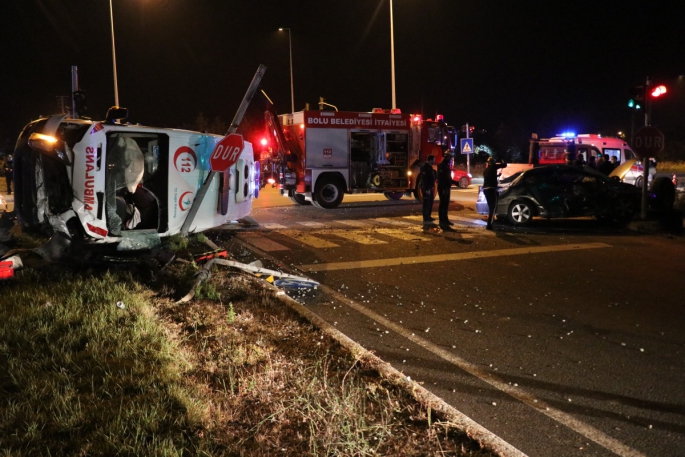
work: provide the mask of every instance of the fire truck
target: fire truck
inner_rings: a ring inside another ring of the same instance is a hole
[[[279,187],[281,194],[300,204],[313,204],[320,208],[331,209],[337,207],[341,202],[345,193],[382,193],[389,199],[396,200],[405,195],[421,200],[419,170],[428,155],[435,155],[437,165],[446,153],[453,152],[456,138],[455,130],[445,124],[443,119],[422,121],[421,116],[414,116],[395,110],[374,109],[370,112],[304,111],[279,116],[279,123],[282,128],[285,153],[278,157]],[[471,182],[469,177],[465,183],[466,187]]]

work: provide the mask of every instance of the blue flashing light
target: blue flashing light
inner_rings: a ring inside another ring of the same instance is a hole
[[[564,132],[559,135],[560,136],[563,138],[575,138],[576,136],[575,132],[567,131],[568,132]]]

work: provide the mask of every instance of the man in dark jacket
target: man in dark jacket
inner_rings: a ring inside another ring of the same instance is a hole
[[[498,185],[497,172],[498,169],[506,167],[507,163],[496,163],[494,157],[488,157],[486,167],[483,173],[484,180],[482,189],[488,204],[489,212],[486,230],[492,230],[492,224],[499,194],[497,190]]]
[[[431,223],[435,220],[431,217],[432,207],[435,199],[434,190],[436,179],[436,174],[433,165],[435,161],[435,157],[433,155],[429,155],[426,161],[421,168],[421,189],[423,196],[423,221],[425,225]]]
[[[453,155],[450,153],[446,153],[437,168],[437,176],[439,203],[439,225],[444,228],[454,225],[448,218],[448,210],[451,194],[451,188],[452,184],[458,184],[457,182],[452,180],[452,169],[451,171]]]

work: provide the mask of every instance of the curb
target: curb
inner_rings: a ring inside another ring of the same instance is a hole
[[[351,353],[354,358],[366,364],[376,370],[385,379],[404,390],[414,399],[428,408],[437,411],[446,418],[449,423],[477,442],[485,449],[500,457],[527,457],[527,455],[508,443],[419,384],[409,379],[390,364],[384,361],[354,341],[303,305],[285,294],[275,286],[265,283],[262,287],[273,292],[274,298],[279,300],[337,342]],[[246,246],[242,240],[237,240],[240,245],[266,258],[272,257],[253,246]],[[326,289],[323,285],[319,288]]]

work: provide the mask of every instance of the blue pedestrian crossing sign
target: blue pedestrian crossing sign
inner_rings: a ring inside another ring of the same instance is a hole
[[[460,148],[461,154],[472,154],[473,152],[473,138],[462,138],[460,141]]]

